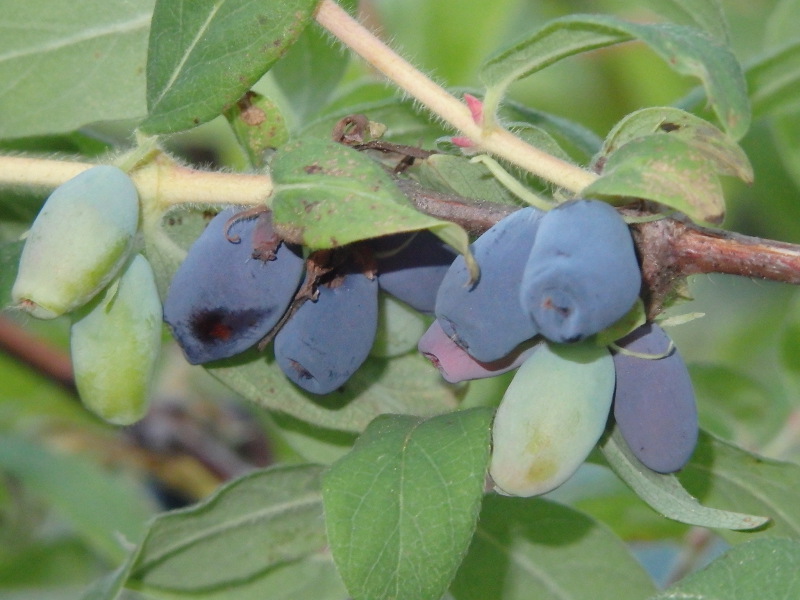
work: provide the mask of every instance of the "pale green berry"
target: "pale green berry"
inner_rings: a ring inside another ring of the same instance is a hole
[[[520,368],[508,388],[497,411],[493,425],[493,450],[490,473],[498,492],[508,495],[532,496],[546,493],[556,488],[573,475],[589,454],[603,433],[608,417],[615,381],[613,361],[608,349],[588,343],[572,345],[554,345],[542,344]]]
[[[106,421],[121,425],[131,424],[141,418],[147,410],[149,392],[161,346],[162,309],[151,265],[142,255],[136,255],[118,279],[113,282],[95,300],[73,313],[73,323],[71,329],[71,352],[77,389],[84,405]]]
[[[89,301],[115,277],[128,258],[138,226],[139,208],[137,191],[131,179],[121,170],[112,166],[96,166],[85,171],[58,187],[47,200],[28,233],[21,257],[18,274],[12,290],[12,300],[22,309],[39,318],[54,318],[69,312]]]

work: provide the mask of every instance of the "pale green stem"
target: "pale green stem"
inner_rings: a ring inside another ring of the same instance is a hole
[[[530,145],[504,129],[474,120],[467,106],[413,66],[376,37],[347,13],[332,0],[322,0],[315,17],[319,24],[399,87],[472,141],[481,150],[501,158],[574,193],[578,193],[597,179],[597,175],[551,155]]]
[[[269,175],[205,171],[198,170],[178,165],[167,160],[157,158],[143,167],[133,171],[131,175],[142,199],[154,199],[158,209],[165,210],[171,206],[184,204],[195,205],[251,205],[266,204],[273,187]],[[51,190],[95,165],[91,163],[64,161],[60,160],[12,156],[0,156],[0,187],[21,187]]]

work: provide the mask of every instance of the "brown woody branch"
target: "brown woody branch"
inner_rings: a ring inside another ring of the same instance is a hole
[[[695,274],[722,273],[800,285],[800,245],[759,238],[691,224],[669,218],[631,225],[632,231],[641,262],[643,277],[643,296],[651,318],[658,314],[677,283],[688,276]],[[436,217],[458,223],[472,234],[479,234],[519,207],[478,201],[451,194],[443,194],[425,189],[413,182],[402,180],[398,184],[419,210]],[[641,216],[641,212],[625,210],[626,214]]]

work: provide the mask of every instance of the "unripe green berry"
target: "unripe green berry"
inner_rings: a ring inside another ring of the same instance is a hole
[[[77,388],[84,405],[105,420],[118,425],[129,425],[141,418],[147,410],[149,391],[161,345],[162,309],[151,265],[142,255],[136,255],[119,278],[92,302],[74,312],[71,330],[71,353]]]
[[[74,310],[89,301],[115,277],[128,258],[138,226],[139,208],[137,191],[130,178],[121,170],[112,166],[96,166],[76,176],[59,187],[50,195],[29,231],[20,261],[18,275],[12,290],[12,300],[22,309],[39,318],[54,318]]]
[[[585,460],[604,431],[611,403],[615,379],[613,362],[608,349],[586,343],[570,345],[556,345],[542,344],[520,368],[508,388],[497,411],[493,426],[493,451],[490,469],[497,491],[509,495],[528,497],[547,493],[565,482]]]

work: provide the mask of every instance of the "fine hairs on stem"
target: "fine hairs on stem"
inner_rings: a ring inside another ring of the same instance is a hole
[[[593,182],[597,175],[555,157],[526,143],[506,130],[493,125],[495,119],[489,119],[485,128],[483,118],[477,119],[466,104],[450,94],[386,45],[348,14],[332,0],[322,0],[316,15],[318,23],[404,91],[472,141],[478,149],[501,158],[576,194]]]

